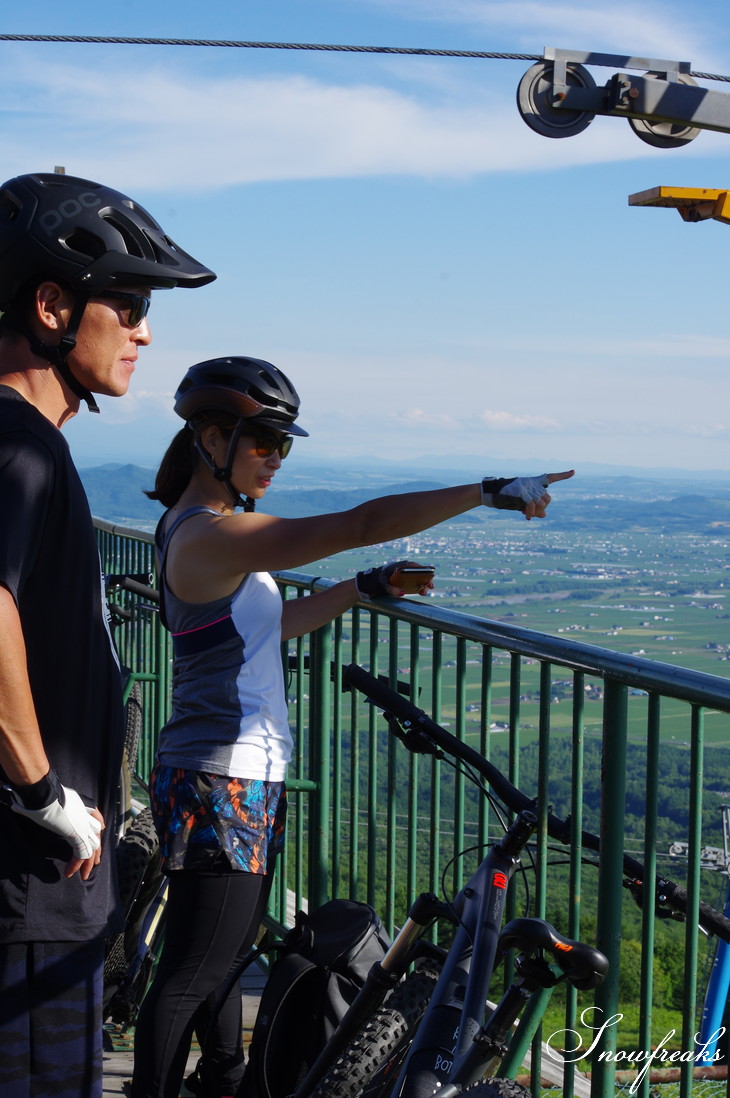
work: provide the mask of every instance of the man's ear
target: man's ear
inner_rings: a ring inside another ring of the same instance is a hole
[[[67,323],[72,301],[71,294],[57,283],[50,281],[45,281],[39,285],[35,292],[33,306],[33,319],[42,326],[43,330],[63,333]]]

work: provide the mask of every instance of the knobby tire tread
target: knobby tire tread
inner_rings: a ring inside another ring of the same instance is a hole
[[[388,1093],[393,1084],[427,1006],[439,975],[439,968],[429,961],[427,965],[411,973],[392,993],[313,1091],[311,1098],[377,1098]]]
[[[465,1087],[462,1093],[470,1098],[532,1098],[530,1090],[512,1079],[495,1077],[471,1084]]]
[[[133,822],[120,841],[117,848],[117,870],[120,894],[126,929],[108,940],[104,965],[104,1014],[108,1017],[113,999],[127,973],[136,948],[136,937],[143,912],[135,910],[135,903],[143,894],[145,884],[154,884],[160,873],[159,865],[160,859],[159,843],[150,809],[144,809]]]
[[[125,736],[124,747],[126,758],[126,763],[129,769],[131,778],[133,778],[136,769],[138,752],[143,720],[143,706],[142,687],[140,682],[134,682],[125,706]]]

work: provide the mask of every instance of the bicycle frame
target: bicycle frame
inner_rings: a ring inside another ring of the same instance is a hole
[[[465,1086],[495,1073],[507,1051],[512,1027],[534,993],[532,1017],[523,1019],[522,1034],[529,1042],[535,1017],[539,1018],[558,977],[541,953],[546,950],[576,987],[595,987],[608,969],[606,958],[597,950],[559,935],[546,921],[534,918],[515,918],[505,927],[501,926],[508,886],[519,864],[520,854],[537,828],[537,817],[531,811],[521,811],[500,841],[491,847],[470,880],[450,905],[425,892],[416,899],[404,924],[382,961],[374,965],[361,992],[295,1093],[294,1098],[306,1098],[313,1093],[322,1098],[328,1094],[328,1073],[339,1057],[378,1011],[385,997],[417,957],[437,955],[443,965],[416,1036],[394,1084],[386,1083],[378,1093],[416,1098],[437,1094],[440,1098],[455,1098]],[[484,1023],[489,986],[499,951],[520,950],[516,965],[518,975]],[[420,940],[435,918],[444,918],[456,926],[455,936],[447,952]]]
[[[489,985],[494,968],[508,886],[519,864],[519,855],[536,829],[538,819],[532,812],[522,812],[516,819],[499,842],[491,848],[470,880],[457,896],[452,906],[458,925],[441,974],[392,1094],[410,1097],[438,1093],[438,1087],[446,1083],[461,1085],[476,1081],[483,1076],[485,1057],[475,1053],[475,1038],[482,1032]]]
[[[418,1029],[394,1084],[384,1083],[380,1094],[398,1098],[455,1098],[465,1087],[495,1073],[506,1052],[512,1027],[528,1001],[538,990],[520,1028],[520,1048],[529,1039],[534,1020],[540,1017],[558,977],[541,953],[551,953],[553,962],[577,988],[597,987],[608,968],[607,959],[597,950],[562,937],[541,919],[518,919],[501,928],[508,887],[519,864],[520,855],[538,826],[534,802],[514,788],[482,757],[429,720],[426,715],[360,667],[343,668],[343,683],[356,687],[383,710],[392,730],[410,749],[439,755],[443,751],[466,763],[490,782],[513,796],[504,798],[517,814],[500,841],[494,844],[452,904],[444,904],[424,893],[412,907],[408,919],[381,964],[374,967],[363,990],[298,1089],[295,1098],[305,1098],[316,1090],[317,1098],[328,1095],[328,1075],[335,1062],[382,1004],[388,989],[396,984],[416,955],[426,947],[417,941],[434,918],[446,915],[457,929]],[[499,949],[517,948],[523,951],[515,966],[519,974],[485,1023],[489,988]],[[556,820],[563,836],[566,823]]]

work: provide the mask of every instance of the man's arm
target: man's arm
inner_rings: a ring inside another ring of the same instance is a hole
[[[49,772],[49,765],[39,729],[27,671],[26,649],[19,615],[13,597],[5,587],[0,586],[0,635],[3,639],[3,658],[0,662],[0,762],[10,783],[21,785],[35,784]]]
[[[20,618],[14,599],[7,589],[0,585],[0,635],[3,639],[3,658],[0,662],[0,763],[10,784],[15,789],[13,809],[67,839],[71,844],[75,854],[66,865],[66,874],[69,878],[80,869],[82,878],[86,880],[100,858],[99,834],[104,821],[97,809],[92,813],[85,808],[75,791],[58,786],[62,801],[50,787],[44,800],[50,803],[38,808],[26,808],[23,804],[23,793],[30,787],[42,783],[50,774],[50,764],[44,748],[28,677],[26,651]],[[86,848],[93,852],[82,858]]]

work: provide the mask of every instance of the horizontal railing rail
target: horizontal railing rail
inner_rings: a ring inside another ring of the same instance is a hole
[[[626,655],[602,647],[540,633],[506,623],[496,622],[462,613],[399,599],[383,599],[378,603],[377,612],[387,618],[426,627],[520,655],[564,667],[576,672],[612,679],[627,686],[659,693],[696,704],[730,711],[730,679],[640,657]],[[280,584],[290,584],[308,591],[322,590],[336,582],[303,576],[299,573],[282,572],[275,575]]]
[[[601,1030],[592,1056],[591,1093],[607,1095],[614,1089],[615,1055],[628,1041],[649,1053],[663,1037],[657,1004],[673,1001],[680,1028],[682,1097],[691,1093],[704,964],[695,916],[708,888],[718,881],[702,870],[701,849],[716,840],[713,811],[719,796],[704,789],[704,775],[730,713],[730,680],[436,607],[431,602],[385,599],[360,605],[325,628],[282,646],[295,751],[289,777],[290,805],[287,848],[278,868],[271,919],[285,925],[294,906],[316,905],[343,894],[375,905],[391,931],[419,890],[452,892],[468,879],[469,850],[487,844],[500,825],[497,813],[442,761],[409,755],[364,698],[340,690],[340,668],[354,662],[407,687],[424,711],[500,766],[512,782],[536,800],[541,825],[533,855],[532,914],[548,917],[570,937],[593,938],[612,964],[609,976],[590,1001],[605,1020],[621,1013],[631,967],[639,968],[635,1027],[625,1035],[617,1023]],[[647,889],[640,914],[623,886],[623,851],[629,847],[645,864],[647,881],[654,878],[662,858],[664,787],[662,776],[681,765],[687,778],[674,787],[673,824],[687,843],[687,863],[674,863],[668,876],[681,877],[690,899],[686,926],[656,927],[657,898]],[[122,658],[159,677],[150,692],[154,714],[139,761],[143,780],[152,762],[155,737],[168,705],[170,654],[164,634],[152,617]],[[104,569],[117,572],[141,559],[154,570],[152,536],[97,521]],[[548,841],[545,820],[556,804],[572,819],[574,836],[584,828],[600,833],[601,853],[597,869],[587,870],[576,842],[557,856]],[[285,599],[304,597],[331,584],[296,571],[275,575]],[[579,1029],[585,999],[570,990],[560,1028]],[[671,990],[657,957],[682,956],[681,988]],[[636,953],[625,955],[626,925],[635,925]],[[540,1034],[533,1049],[533,1087],[539,1086]],[[564,1091],[570,1097],[575,1086],[575,1065],[567,1064]],[[638,1087],[646,1096],[651,1079],[647,1070]],[[516,891],[510,902],[515,913],[524,900]],[[583,1028],[586,1048],[596,1034]]]

